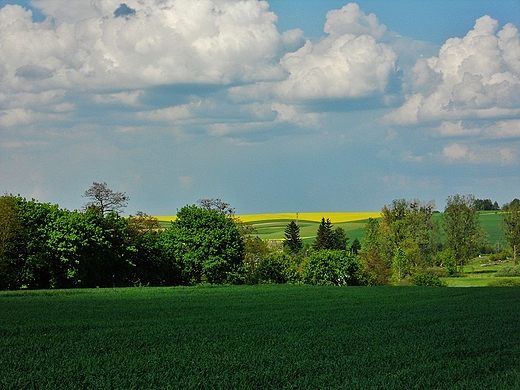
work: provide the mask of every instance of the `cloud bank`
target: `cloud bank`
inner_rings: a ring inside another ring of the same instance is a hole
[[[451,38],[423,59],[417,52],[424,43],[388,30],[373,13],[366,13],[354,2],[326,13],[321,39],[306,39],[301,29],[281,31],[267,1],[241,0],[31,0],[46,18],[35,22],[31,11],[10,3],[0,8],[0,183],[5,183],[3,190],[40,195],[51,199],[64,188],[63,177],[85,187],[95,181],[119,180],[127,188],[164,187],[163,193],[179,191],[193,200],[202,196],[226,198],[225,193],[207,193],[216,189],[239,195],[248,182],[259,202],[264,202],[264,183],[286,187],[288,176],[296,181],[286,198],[320,200],[324,193],[313,188],[332,184],[373,192],[374,186],[393,190],[440,189],[449,174],[439,175],[430,171],[480,165],[517,170],[519,162],[520,123],[520,34],[513,24],[502,25],[489,16],[481,16],[463,38]],[[292,171],[287,175],[280,173],[283,158]],[[348,192],[342,187],[333,192],[346,197]],[[162,184],[166,176],[175,184]],[[358,177],[350,171],[359,166]]]
[[[516,27],[508,23],[499,32],[497,21],[486,15],[477,20],[473,29],[465,37],[449,39],[440,49],[438,56],[425,59],[419,59],[413,69],[413,85],[404,105],[387,116],[397,124],[412,124],[440,120],[459,120],[469,118],[506,118],[520,115],[520,36]]]

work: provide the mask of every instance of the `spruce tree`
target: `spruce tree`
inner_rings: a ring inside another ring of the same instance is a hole
[[[295,221],[291,221],[286,227],[285,232],[284,247],[288,247],[291,254],[297,254],[301,250],[303,246],[302,241],[300,235],[300,230],[298,226]]]
[[[315,241],[313,245],[316,250],[331,249],[333,245],[333,237],[332,224],[329,219],[322,218],[322,220],[318,228],[316,237]]]

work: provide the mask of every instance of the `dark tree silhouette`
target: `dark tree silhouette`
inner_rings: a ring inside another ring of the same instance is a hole
[[[103,216],[111,212],[121,213],[124,207],[126,207],[129,200],[129,197],[123,192],[115,192],[109,188],[106,182],[101,183],[93,182],[93,184],[84,194],[84,196],[93,200],[85,205],[85,210],[93,208],[98,210]]]
[[[297,254],[301,250],[303,246],[302,241],[300,235],[300,231],[299,227],[295,221],[291,221],[286,227],[285,232],[284,246],[288,248],[290,253]]]

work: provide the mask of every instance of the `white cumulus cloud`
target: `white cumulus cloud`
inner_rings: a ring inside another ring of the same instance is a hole
[[[452,143],[444,148],[442,155],[449,163],[453,163],[457,162],[461,163],[482,164],[488,164],[509,165],[517,163],[517,153],[514,147],[502,146],[476,145],[466,145],[458,143]]]
[[[362,12],[357,4],[351,3],[341,9],[328,12],[324,31],[329,34],[326,38],[316,43],[309,41],[301,48],[295,52],[286,54],[281,60],[281,64],[290,76],[278,85],[277,90],[279,96],[291,99],[304,99],[355,98],[366,97],[376,93],[383,93],[387,85],[389,77],[395,69],[396,55],[389,46],[378,42],[385,30],[385,26],[378,23],[377,19],[374,14],[367,15]]]
[[[33,22],[31,13],[16,5],[7,5],[0,9],[0,87],[16,90],[43,90],[51,86],[93,88],[113,87],[137,88],[144,85],[183,83],[198,83],[221,84],[278,78],[282,75],[278,62],[280,48],[297,37],[282,37],[276,27],[277,16],[268,10],[269,5],[263,1],[202,0],[198,1],[172,0],[133,0],[125,3],[131,12],[126,12],[123,18],[114,14],[120,7],[120,0],[94,1],[70,1],[42,0],[34,4],[51,18],[43,22]]]
[[[422,122],[442,120],[454,121],[466,118],[499,118],[520,115],[520,35],[515,25],[507,24],[497,34],[498,22],[488,16],[483,16],[476,21],[473,29],[462,38],[451,38],[442,46],[437,57],[419,59],[414,68],[412,92],[407,98],[403,106],[389,114],[387,118],[399,124],[413,124]]]

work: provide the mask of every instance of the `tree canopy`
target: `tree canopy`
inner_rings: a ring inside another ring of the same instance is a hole
[[[480,224],[477,211],[475,207],[475,199],[473,195],[457,195],[448,197],[443,217],[443,228],[445,239],[445,249],[451,250],[454,256],[455,267],[459,267],[467,263],[467,261],[477,254],[484,241],[484,234]]]

